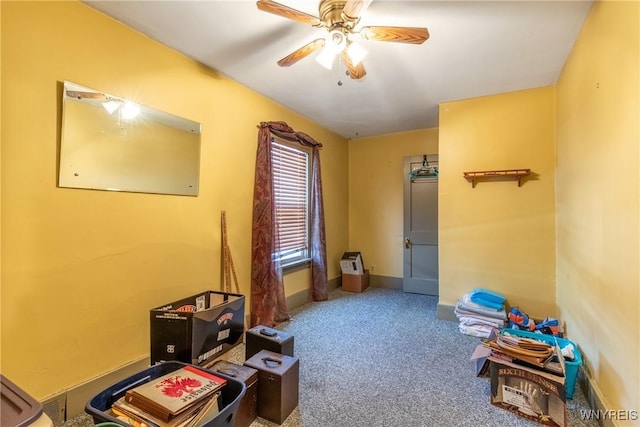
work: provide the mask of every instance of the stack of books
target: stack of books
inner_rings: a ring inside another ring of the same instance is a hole
[[[214,419],[220,410],[221,390],[227,380],[192,365],[186,365],[179,369],[126,391],[124,396],[114,402],[110,410],[112,416],[125,423],[137,427],[197,427],[202,426]]]
[[[557,347],[531,338],[520,337],[508,335],[498,335],[498,336],[483,343],[484,346],[491,349],[493,358],[531,367],[554,374],[564,376],[564,362]]]

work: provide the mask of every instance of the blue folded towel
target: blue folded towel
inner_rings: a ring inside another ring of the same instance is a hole
[[[474,298],[472,295],[471,299],[474,303],[490,308],[498,310],[500,310],[504,308],[504,304],[497,303],[475,296]]]
[[[483,299],[497,303],[503,304],[505,302],[506,298],[500,294],[496,292],[481,288],[477,288],[471,292],[471,296],[478,296]]]
[[[470,293],[470,297],[471,301],[481,305],[499,310],[504,308],[504,303],[506,299],[501,295],[495,292],[484,289],[476,289]]]

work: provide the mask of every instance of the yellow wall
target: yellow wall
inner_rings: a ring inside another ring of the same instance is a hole
[[[639,375],[639,211],[638,2],[596,2],[557,86],[506,94],[447,103],[440,108],[440,128],[353,140],[347,143],[340,137],[77,2],[0,2],[1,34],[1,219],[1,371],[40,400],[148,355],[148,309],[202,289],[220,289],[220,211],[227,210],[229,241],[243,294],[249,293],[252,190],[258,121],[283,120],[321,141],[330,279],[339,276],[339,258],[344,250],[360,250],[375,275],[402,277],[402,157],[440,152],[440,304],[451,305],[464,293],[478,286],[496,289],[533,316],[557,315],[566,322],[569,336],[581,345],[587,368],[609,409],[640,408]],[[203,123],[200,196],[190,197],[121,193],[56,188],[61,84],[64,79],[106,91]],[[462,176],[462,171],[528,167],[537,175],[519,188],[514,182],[480,182],[474,190]],[[307,269],[286,276],[287,295],[305,290],[310,276]],[[557,170],[555,166],[554,131],[557,135]],[[557,268],[555,219],[557,204]]]
[[[569,336],[580,344],[588,373],[597,385],[597,391],[611,409],[640,409],[640,332],[639,304],[640,300],[639,250],[640,146],[639,118],[640,44],[640,8],[638,2],[605,2],[595,2],[557,84],[557,301],[562,319],[566,321]]]
[[[252,198],[258,122],[282,119],[298,130],[306,132],[324,144],[321,150],[330,279],[339,276],[339,256],[347,249],[348,147],[345,139],[194,62],[78,2],[1,2],[2,174],[2,289],[1,302],[2,372],[39,400],[60,392],[126,364],[149,357],[149,309],[205,289],[221,289],[220,212],[226,209],[229,242],[242,293],[249,295]],[[61,114],[61,82],[65,79],[203,123],[199,197],[188,197],[57,188],[57,152]],[[306,288],[309,274],[301,272],[286,277],[287,295]]]
[[[353,140],[349,141],[349,250],[361,251],[366,268],[373,269],[370,274],[382,276],[403,277],[403,157],[409,156],[438,153],[438,128]]]
[[[511,306],[518,306],[532,317],[555,316],[555,301],[554,144],[554,90],[550,87],[541,88],[440,104],[439,250],[440,286],[440,304],[452,306],[463,295],[477,287],[494,290],[504,295]],[[474,188],[463,176],[464,171],[530,168],[535,175],[518,188],[517,181],[479,181]]]

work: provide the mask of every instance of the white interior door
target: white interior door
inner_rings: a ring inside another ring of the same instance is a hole
[[[409,177],[410,172],[419,169],[433,171],[433,167],[438,167],[438,155],[425,155],[427,156],[404,157],[404,252],[403,291],[410,293],[416,293],[432,295],[439,295],[438,250],[438,178],[429,173],[425,177],[418,174],[413,178]]]

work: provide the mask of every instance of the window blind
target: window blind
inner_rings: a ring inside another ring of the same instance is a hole
[[[275,213],[279,229],[280,251],[280,258],[295,257],[306,257],[308,244],[307,231],[308,227],[308,153],[302,150],[273,141],[272,148],[272,165],[274,184]]]

